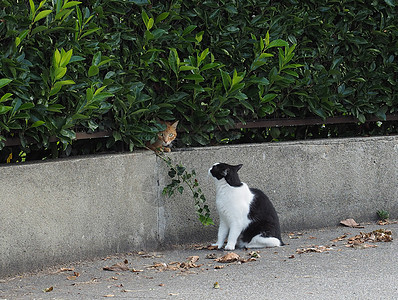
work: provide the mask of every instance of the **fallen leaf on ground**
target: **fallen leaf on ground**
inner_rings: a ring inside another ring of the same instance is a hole
[[[217,250],[218,248],[218,246],[209,245],[208,247],[207,245],[207,250]]]
[[[83,282],[76,282],[72,284],[74,286],[87,284],[91,284],[96,283],[98,282],[98,278],[92,278],[91,280]]]
[[[177,262],[171,262],[167,264],[165,263],[155,263],[151,266],[147,266],[147,268],[152,269],[156,269],[160,271],[172,270],[173,271],[179,270],[184,271],[193,268],[198,268],[204,265],[202,264],[198,265],[195,263],[199,260],[199,256],[192,256],[187,258],[189,259],[185,262],[181,262],[175,261]]]
[[[219,283],[217,282],[216,281],[213,285],[214,289],[219,289],[220,287]]]
[[[135,269],[134,268],[130,271],[134,273],[142,272],[145,270],[141,270]]]
[[[64,268],[62,268],[57,271],[58,272],[75,271],[73,270],[76,268],[72,267],[68,267],[70,268],[66,267]]]
[[[199,256],[191,256],[187,258],[188,260],[189,261],[193,263],[197,262],[199,260]]]
[[[256,261],[256,258],[260,257],[258,253],[260,252],[256,251],[253,251],[249,253],[249,255],[250,257],[246,259],[241,257],[237,254],[233,252],[228,253],[223,256],[216,259],[214,260],[221,263],[231,263],[233,262],[244,263],[252,261]]]
[[[231,252],[221,257],[216,259],[215,261],[222,263],[228,263],[238,261],[240,258],[241,257],[237,254],[233,252]]]
[[[49,292],[54,291],[52,290],[54,289],[52,285],[51,287],[44,289],[44,292]]]
[[[218,265],[213,268],[215,269],[223,269],[224,267],[224,265]]]
[[[344,234],[332,240],[332,242],[335,242],[344,240],[347,236],[347,234]]]
[[[391,230],[379,229],[368,233],[364,233],[360,232],[360,234],[355,236],[348,239],[348,243],[351,244],[360,244],[366,242],[391,242],[393,239]]]
[[[109,267],[107,266],[103,268],[103,270],[110,271],[128,271],[129,269],[129,267],[123,262],[119,262],[121,263],[117,263]]]
[[[318,253],[326,252],[332,249],[330,247],[322,246],[314,246],[312,247],[311,247],[299,249],[296,250],[296,253],[300,254],[313,252]]]
[[[102,297],[115,297],[115,295],[111,294],[107,294],[109,295],[105,295]]]
[[[352,248],[359,249],[374,248],[378,246],[373,244],[372,245],[370,244],[364,244],[366,243],[360,244],[356,244],[357,243],[353,244],[347,244],[346,247],[350,247]]]
[[[77,276],[71,275],[73,276],[69,276],[68,275],[67,280],[76,280]]]
[[[249,253],[249,256],[252,258],[260,258],[261,257],[259,253],[261,252],[259,251],[253,251]]]
[[[294,233],[295,232],[292,232],[288,233],[289,240],[290,239],[297,239],[302,238],[300,237],[304,234],[300,232]]]
[[[218,248],[217,246],[209,245],[203,246],[205,245],[194,245],[194,249],[197,250],[217,250]]]
[[[386,220],[381,220],[377,221],[378,226],[379,225],[384,225],[382,226],[392,224],[397,224],[398,222],[398,221],[392,221],[388,219]]]
[[[360,224],[358,224],[355,220],[350,218],[351,219],[348,219],[340,221],[340,225],[341,224],[348,227],[359,228],[364,228],[364,226],[360,226]]]
[[[146,267],[149,269],[156,269],[163,268],[167,268],[167,264],[165,263],[158,263],[156,262],[151,265]]]
[[[139,251],[137,254],[141,256],[143,258],[161,258],[162,256],[161,254],[153,253],[148,253],[143,251]]]

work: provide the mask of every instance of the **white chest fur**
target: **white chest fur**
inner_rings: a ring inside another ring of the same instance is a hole
[[[249,187],[244,183],[239,187],[235,187],[231,186],[223,179],[216,182],[216,203],[217,209],[222,220],[229,227],[233,224],[237,225],[242,229],[248,226],[249,222],[248,215],[250,208],[250,204],[253,198],[253,195],[249,189]]]

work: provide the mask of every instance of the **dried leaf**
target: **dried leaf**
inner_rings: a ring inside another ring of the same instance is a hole
[[[245,263],[253,261],[256,261],[256,258],[252,257],[251,257],[247,259],[240,258],[239,261],[241,263]]]
[[[67,280],[76,280],[77,276],[72,275],[74,276],[69,276],[68,275]]]
[[[295,255],[291,255],[287,258],[292,259],[296,258],[295,257]]]
[[[162,255],[155,253],[148,253],[143,251],[139,251],[137,254],[144,258],[161,258],[162,256]]]
[[[195,248],[193,249],[198,250],[216,250],[219,248],[216,246],[210,245],[206,245],[196,244],[192,246]]]
[[[76,282],[71,285],[77,286],[77,285],[92,284],[98,282],[97,279],[99,278],[92,278],[91,280],[83,282]]]
[[[193,263],[197,262],[200,258],[198,257],[200,256],[191,256],[187,258],[187,260]]]
[[[290,239],[297,239],[302,238],[300,237],[304,234],[300,232],[294,233],[295,232],[292,232],[288,233],[289,240]]]
[[[249,253],[249,256],[252,258],[260,258],[261,257],[259,253],[261,252],[259,251],[253,251]]]
[[[379,229],[368,233],[364,233],[360,232],[360,234],[355,236],[348,239],[348,244],[361,244],[365,242],[391,242],[393,239],[391,230]]]
[[[102,297],[115,297],[115,295],[111,294],[107,294],[109,295],[105,295]]]
[[[298,249],[297,248],[296,253],[300,254],[313,252],[318,253],[326,252],[327,251],[331,250],[331,248],[330,247],[322,246],[315,246],[313,247]]]
[[[107,266],[103,268],[103,270],[110,271],[128,271],[129,269],[127,265],[123,262],[119,262],[121,263],[117,263],[109,267]]]
[[[351,247],[356,249],[360,249],[373,248],[377,247],[377,245],[365,244],[347,244],[346,247]]]
[[[183,271],[187,270],[191,268],[197,268],[203,266],[203,264],[197,265],[195,263],[198,259],[199,261],[199,256],[192,256],[187,258],[189,259],[189,260],[185,262],[170,262],[169,264],[163,263],[155,263],[152,265],[147,267],[147,268],[152,269],[156,269],[159,271],[171,270],[174,271],[179,270]]]
[[[344,234],[332,240],[332,242],[334,242],[341,241],[347,237],[347,234]]]
[[[209,245],[208,247],[207,245],[207,250],[217,250],[218,248],[218,246]]]
[[[51,287],[49,287],[45,289],[44,288],[44,292],[49,292],[54,291],[52,290],[54,289],[52,285]]]
[[[167,264],[165,263],[154,263],[153,265],[146,267],[150,269],[166,268],[167,268]]]
[[[220,289],[219,283],[217,282],[216,281],[213,285],[214,289]]]
[[[131,271],[132,272],[136,273],[145,271],[143,270],[138,270],[133,268]]]
[[[348,219],[340,221],[340,225],[341,224],[348,227],[359,228],[364,228],[364,226],[360,226],[360,224],[359,224],[353,219]]]
[[[240,258],[241,257],[237,254],[233,252],[231,252],[221,257],[216,259],[215,261],[223,263],[228,263],[238,261]]]
[[[224,267],[224,265],[218,265],[213,268],[215,269],[223,269]]]
[[[57,271],[58,272],[59,272],[74,271],[74,267],[69,267],[71,268],[66,267],[64,268],[62,268]]]
[[[197,266],[194,262],[190,261],[186,261],[188,262],[184,262],[180,264],[180,268],[184,269],[197,268],[202,266],[204,264],[198,265]]]

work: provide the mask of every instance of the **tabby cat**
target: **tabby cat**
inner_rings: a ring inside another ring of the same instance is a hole
[[[158,139],[152,144],[149,142],[146,143],[146,146],[150,149],[157,152],[170,152],[171,143],[176,139],[177,133],[176,129],[179,121],[176,121],[172,123],[171,122],[163,121],[159,121],[159,123],[167,125],[165,130],[158,133]]]

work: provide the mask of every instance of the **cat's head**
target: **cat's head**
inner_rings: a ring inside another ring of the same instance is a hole
[[[225,180],[229,185],[234,186],[239,186],[242,184],[237,173],[243,165],[242,164],[236,165],[231,165],[224,163],[215,163],[209,170],[209,174],[215,179],[216,183],[220,181]]]
[[[161,141],[162,141],[162,145],[165,147],[168,146],[176,139],[177,133],[176,129],[179,121],[175,121],[174,123],[168,122],[164,122],[165,126],[166,124],[166,129],[163,131],[158,133],[158,136]]]

